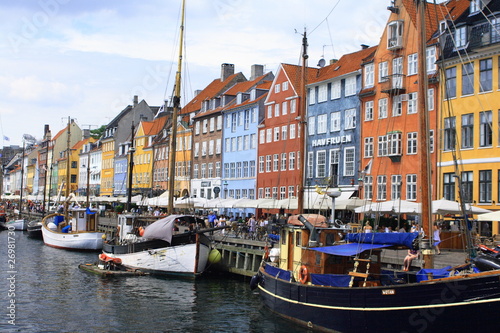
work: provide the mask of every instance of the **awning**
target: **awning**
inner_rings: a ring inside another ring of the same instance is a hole
[[[379,248],[389,247],[392,245],[377,244],[353,243],[341,245],[313,248],[309,248],[316,251],[325,253],[333,255],[346,256],[352,256],[362,252],[368,250]]]

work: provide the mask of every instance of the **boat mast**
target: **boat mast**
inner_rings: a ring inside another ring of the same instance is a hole
[[[172,121],[169,150],[168,189],[168,213],[172,215],[174,206],[173,204],[174,200],[175,174],[176,163],[177,131],[177,119],[180,112],[181,77],[183,46],[184,32],[185,8],[185,0],[182,1],[179,47],[178,66],[176,74],[175,86],[174,88]]]
[[[300,99],[300,122],[299,126],[300,134],[300,151],[299,155],[300,161],[300,165],[299,165],[301,173],[300,181],[297,195],[298,201],[298,214],[302,214],[304,205],[304,182],[306,178],[305,175],[306,170],[305,169],[306,164],[305,159],[306,155],[305,152],[306,122],[306,110],[307,106],[306,102],[307,66],[307,61],[308,57],[307,50],[308,45],[307,38],[307,33],[305,28],[302,41],[302,70],[301,72],[302,76],[301,80]]]
[[[429,122],[427,109],[427,96],[428,86],[426,62],[426,27],[425,22],[426,0],[416,0],[417,9],[418,59],[418,97],[417,101],[418,105],[420,141],[419,150],[421,173],[420,185],[421,205],[421,215],[422,225],[424,232],[429,238],[429,247],[422,250],[424,262],[424,268],[434,268],[432,225],[432,204],[430,180],[431,171],[430,169],[429,136]]]
[[[70,167],[71,159],[70,161],[71,153],[70,145],[71,135],[71,120],[68,116],[67,137],[66,164],[66,179],[65,200],[65,214],[64,221],[65,221],[69,224],[68,218],[69,212],[69,206],[70,186],[70,173],[71,169]]]
[[[131,203],[132,191],[133,179],[134,157],[135,148],[134,146],[135,136],[134,138],[135,133],[135,129],[134,120],[132,120],[131,131],[131,141],[129,151],[129,165],[127,195],[127,210],[130,214],[131,208]]]
[[[24,161],[25,149],[25,145],[26,139],[24,135],[23,137],[23,146],[21,158],[21,179],[20,190],[19,209],[19,219],[23,218],[22,217],[22,207],[23,193],[23,189],[24,183],[23,185],[24,171]]]

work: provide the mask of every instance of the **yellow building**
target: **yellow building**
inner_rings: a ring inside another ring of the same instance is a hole
[[[443,35],[442,39],[444,47],[443,54],[444,59],[441,83],[441,94],[443,101],[441,108],[441,154],[438,166],[440,180],[437,191],[439,196],[451,200],[461,200],[489,210],[497,210],[500,199],[500,139],[499,132],[500,110],[498,103],[500,99],[499,80],[500,32],[491,24],[491,20],[484,16],[481,11],[473,12],[479,8],[471,5],[469,15],[450,24],[442,21],[441,27]],[[498,233],[498,222],[482,222],[479,226],[480,235],[487,236]]]
[[[153,185],[153,148],[152,144],[154,139],[163,128],[167,117],[163,116],[152,121],[141,121],[136,131],[134,140],[135,152],[134,156],[133,183],[133,192],[136,194],[140,194],[148,196],[152,196]]]
[[[107,138],[102,141],[102,158],[101,181],[101,185],[100,196],[113,196],[114,163],[115,151],[115,141],[113,136]]]

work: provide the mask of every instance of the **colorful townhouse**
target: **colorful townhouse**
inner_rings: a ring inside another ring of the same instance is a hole
[[[500,137],[499,132],[500,114],[500,20],[497,16],[500,11],[500,1],[473,0],[467,2],[467,8],[461,15],[444,20],[439,24],[443,49],[443,76],[441,88],[443,100],[440,122],[443,139],[441,147],[442,153],[438,163],[439,177],[438,189],[440,197],[450,200],[461,200],[487,209],[496,210],[500,201]],[[490,236],[499,232],[498,223],[481,222],[481,235]]]
[[[115,181],[114,176],[115,160],[115,156],[120,155],[120,145],[130,140],[133,130],[132,125],[137,126],[141,120],[152,120],[159,108],[157,107],[151,107],[143,100],[138,103],[138,96],[134,96],[133,105],[129,105],[124,109],[107,125],[104,133],[101,139],[102,145],[101,191],[101,196],[114,196],[114,187]]]
[[[301,104],[305,97],[302,97],[305,83],[303,79],[304,75],[301,66],[286,64],[280,64],[272,84],[264,102],[264,120],[258,126],[257,180],[257,199],[275,199],[280,200],[297,198],[298,192],[302,190],[303,182],[303,171],[301,167],[301,156],[304,152],[304,140],[300,121],[305,112]],[[316,69],[306,67],[305,80],[309,83],[316,74]],[[280,208],[274,207],[269,212],[277,213]],[[287,207],[287,212],[293,212],[293,207]],[[258,210],[258,216],[262,211]]]
[[[210,199],[218,197],[222,188],[221,179],[221,165],[222,161],[221,157],[222,145],[222,124],[221,105],[225,104],[221,97],[225,92],[237,83],[247,81],[245,77],[241,72],[234,74],[234,65],[225,63],[221,65],[221,74],[220,78],[214,80],[206,87],[202,91],[198,91],[195,97],[181,109],[180,121],[184,121],[184,125],[192,127],[192,153],[188,160],[192,162],[191,181],[189,195],[193,197],[197,197]],[[182,160],[177,160],[177,162],[185,162]],[[211,166],[211,171],[207,170]],[[215,147],[219,144],[218,148]]]
[[[94,145],[95,139],[90,137],[88,129],[83,131],[88,133],[88,135],[84,134],[84,138],[78,145],[79,162],[78,181],[78,189],[76,195],[84,197],[82,196],[92,195],[90,186],[91,172],[95,170],[93,170],[91,164],[91,152]]]
[[[360,101],[358,95],[362,85],[361,65],[365,58],[372,56],[377,47],[362,46],[362,50],[342,56],[339,60],[333,60],[330,65],[316,70],[316,76],[308,85],[307,135],[306,146],[307,153],[306,172],[306,181],[309,187],[318,187],[322,192],[331,189],[341,192],[337,199],[349,199],[352,195],[357,196],[358,180],[358,173],[360,166],[359,158],[361,145]],[[336,215],[342,213],[337,210]]]
[[[427,44],[425,57],[428,88],[424,93],[418,91],[418,56],[417,15],[414,1],[398,0],[389,9],[391,13],[374,55],[363,60],[363,86],[359,95],[362,103],[361,126],[362,151],[361,156],[362,197],[376,202],[401,199],[409,201],[420,202],[419,186],[420,178],[420,156],[418,146],[423,134],[419,132],[419,113],[424,111],[418,109],[417,105],[418,99],[426,98],[429,123],[429,147],[432,169],[436,165],[438,157],[438,134],[437,130],[438,118],[438,70],[437,61],[439,53],[438,41],[433,34],[438,28],[438,18],[451,9],[444,4],[435,5],[428,2],[426,17],[426,37]],[[436,186],[437,172],[431,174],[432,187],[431,199],[437,199]]]
[[[258,126],[263,121],[264,113],[264,100],[274,77],[273,72],[263,73],[264,67],[260,65],[253,65],[250,80],[236,84],[223,95],[223,99],[228,103],[222,107],[222,178],[221,197],[226,199],[230,198],[237,199],[246,198],[256,200],[257,176],[256,170]],[[255,214],[255,208],[234,208],[226,207],[225,215],[244,215]]]
[[[166,113],[160,113],[161,116],[156,118],[151,121],[141,121],[138,126],[134,138],[135,142],[134,165],[132,176],[132,184],[134,188],[134,194],[140,194],[147,197],[153,196],[153,144],[155,138],[165,126],[167,118]]]

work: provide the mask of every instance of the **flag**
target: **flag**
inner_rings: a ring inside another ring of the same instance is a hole
[[[10,138],[4,135],[3,138],[5,141],[10,141]]]
[[[370,160],[364,169],[363,172],[365,175],[369,175],[371,173],[372,163],[373,160]]]

